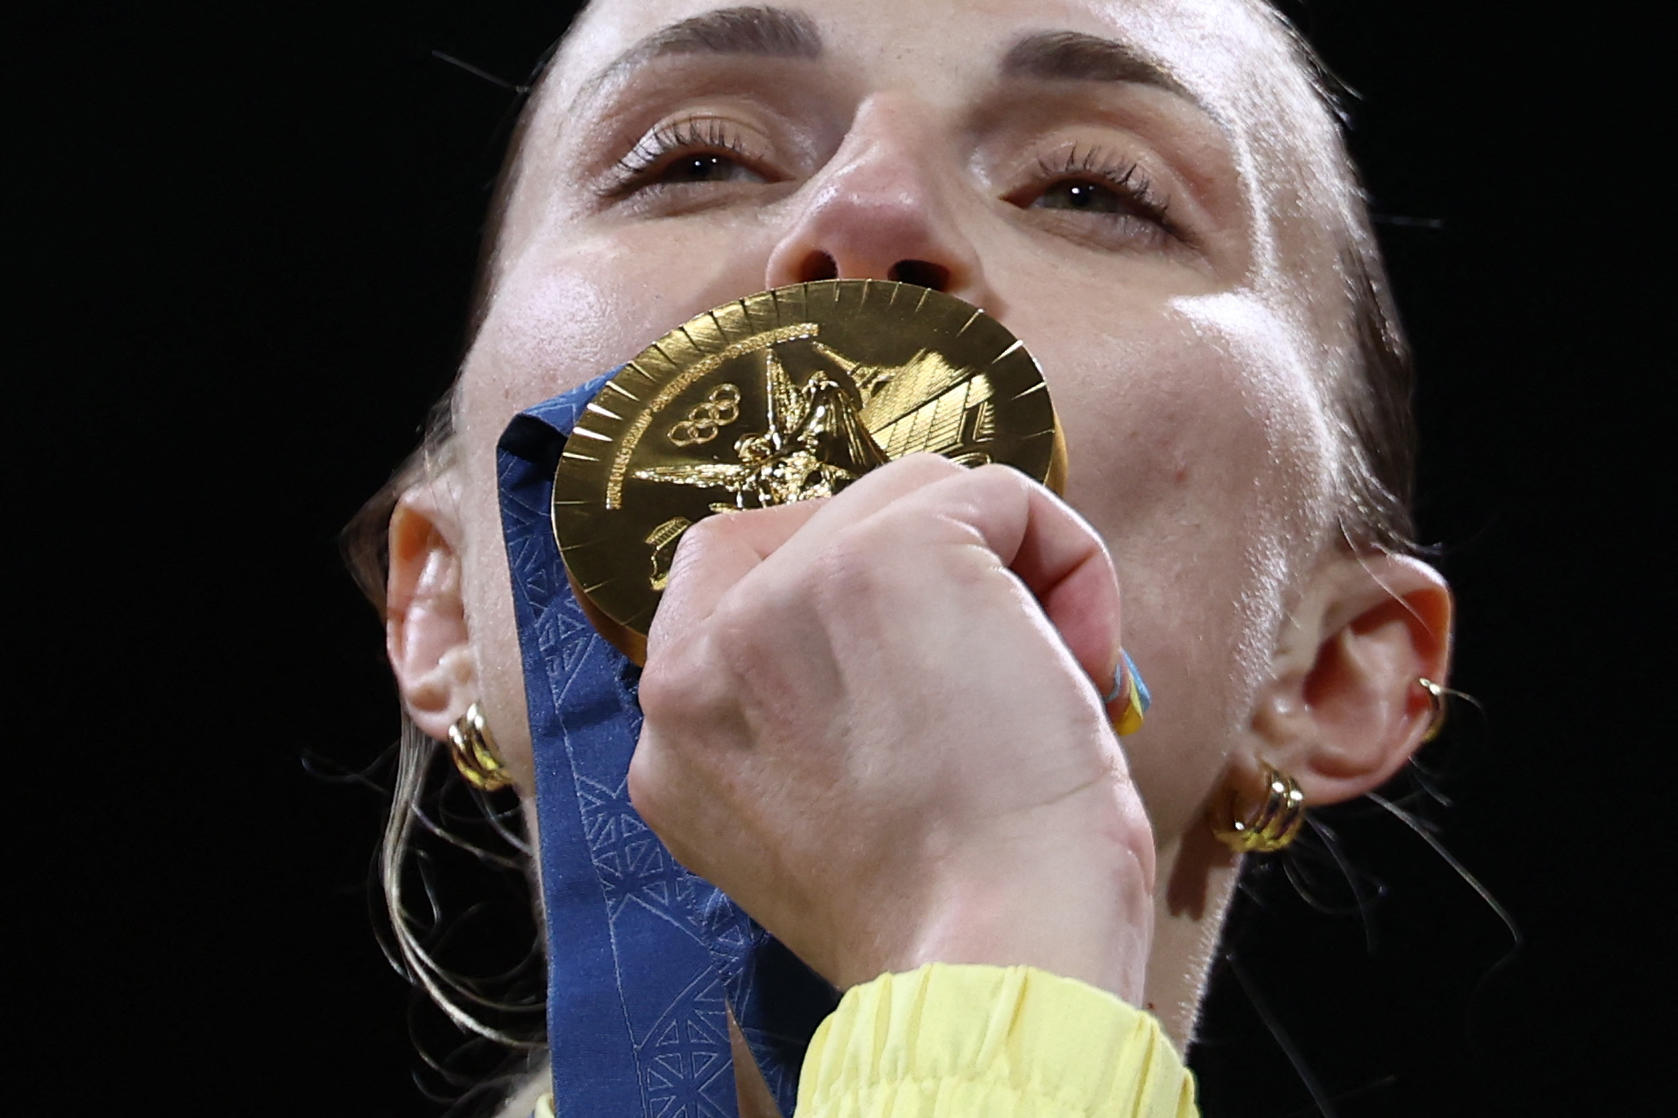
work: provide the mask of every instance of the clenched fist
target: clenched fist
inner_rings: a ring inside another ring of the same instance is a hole
[[[651,630],[640,696],[646,719],[628,781],[636,808],[683,863],[721,888],[839,989],[934,961],[1031,965],[1089,982],[1138,1003],[1152,928],[1153,836],[1102,702],[1120,658],[1120,591],[1110,558],[1095,532],[1050,492],[1008,467],[966,469],[934,456],[913,456],[868,474],[833,499],[709,518],[684,536]]]

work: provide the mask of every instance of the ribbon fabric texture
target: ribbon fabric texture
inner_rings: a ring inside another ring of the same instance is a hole
[[[541,880],[547,935],[549,976],[548,1012],[556,1113],[666,1118],[733,1118],[738,1114],[726,1014],[730,1007],[784,1116],[793,1114],[799,1068],[815,1027],[837,1006],[838,994],[718,889],[681,867],[637,815],[629,801],[626,774],[642,721],[637,695],[639,669],[593,630],[570,590],[552,533],[550,505],[555,467],[577,417],[610,377],[609,373],[515,416],[498,443],[498,481],[534,753]]]

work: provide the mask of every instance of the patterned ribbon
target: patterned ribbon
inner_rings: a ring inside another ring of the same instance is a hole
[[[837,1005],[837,994],[718,889],[679,866],[630,806],[625,779],[642,720],[637,698],[639,670],[592,629],[569,589],[552,534],[550,504],[555,465],[580,412],[611,373],[515,416],[498,445],[499,488],[534,750],[543,900],[547,927],[549,975],[548,1013],[557,1115],[737,1118],[726,1010],[731,1007],[783,1115],[792,1115],[799,1068],[814,1028]]]

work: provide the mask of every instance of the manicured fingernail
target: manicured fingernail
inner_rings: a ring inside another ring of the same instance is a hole
[[[1142,726],[1144,716],[1151,704],[1151,695],[1134,662],[1128,653],[1121,650],[1121,664],[1116,673],[1113,688],[1103,701],[1109,706],[1120,698],[1124,698],[1124,706],[1113,722],[1116,732],[1123,735],[1134,732]]]
[[[1136,693],[1141,713],[1145,714],[1151,706],[1151,694],[1142,675],[1128,652],[1120,650],[1126,666],[1127,672]]]
[[[1116,667],[1112,689],[1102,697],[1104,705],[1110,705],[1128,693],[1131,673],[1126,669],[1126,662],[1130,658],[1121,651],[1121,663]]]

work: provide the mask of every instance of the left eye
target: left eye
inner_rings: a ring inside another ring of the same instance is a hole
[[[1051,184],[1031,203],[1041,208],[1097,213],[1126,213],[1135,208],[1133,204],[1110,187],[1099,183],[1076,180],[1065,180]]]
[[[641,194],[647,199],[661,198],[679,209],[733,198],[737,192],[729,189],[711,190],[711,186],[762,184],[781,181],[774,162],[764,154],[772,149],[767,139],[756,130],[729,119],[709,116],[683,119],[658,128],[642,138],[620,159],[600,192],[609,201],[622,201]]]
[[[1158,248],[1186,240],[1167,216],[1168,200],[1155,190],[1139,164],[1107,156],[1098,150],[1073,149],[1062,161],[1039,160],[1038,172],[1019,189],[1004,198],[1032,215],[1041,227],[1095,247]]]
[[[752,182],[765,182],[764,176],[748,167],[737,158],[717,153],[700,153],[680,156],[669,163],[655,176],[657,182],[667,184],[743,181]]]

